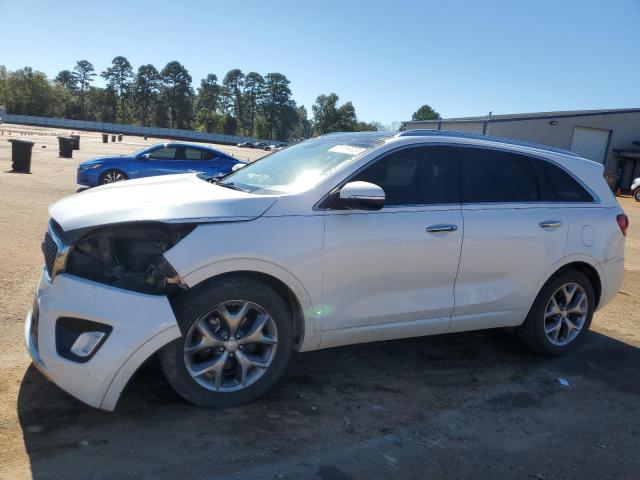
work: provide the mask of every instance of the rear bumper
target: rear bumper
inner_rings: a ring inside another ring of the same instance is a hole
[[[612,300],[620,290],[622,286],[624,274],[624,256],[619,256],[598,264],[599,269],[601,273],[602,285],[602,292],[600,301],[597,309],[599,310]]]
[[[66,274],[59,274],[51,284],[43,272],[36,296],[38,318],[35,322],[33,311],[28,314],[25,323],[25,341],[35,367],[54,383],[78,399],[94,407],[109,410],[113,410],[127,382],[140,365],[160,348],[181,335],[174,314],[166,297],[141,294],[100,284]],[[64,358],[58,353],[56,343],[56,322],[61,317],[73,317],[109,325],[113,328],[107,339],[87,362],[81,363]]]

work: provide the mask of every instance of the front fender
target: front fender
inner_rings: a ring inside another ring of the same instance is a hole
[[[220,275],[242,271],[254,272],[273,277],[288,287],[298,300],[304,315],[304,337],[298,348],[304,350],[316,349],[320,339],[322,312],[322,266],[324,214],[314,214],[306,216],[264,216],[247,221],[202,224],[163,255],[190,288],[206,280]]]

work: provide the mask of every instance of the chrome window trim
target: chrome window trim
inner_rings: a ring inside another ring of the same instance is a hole
[[[313,211],[322,211],[326,212],[343,211],[327,207],[323,208],[319,206],[337,189],[343,186],[369,166],[391,154],[410,148],[435,146],[433,147],[443,146],[458,147],[460,144],[452,142],[420,142],[402,145],[387,151],[372,159],[354,172],[345,179],[329,190],[313,207]],[[455,203],[444,203],[422,204],[406,204],[386,205],[381,209],[376,212],[368,212],[373,213],[381,212],[389,208],[414,208],[418,207],[451,206],[461,206],[460,202]]]

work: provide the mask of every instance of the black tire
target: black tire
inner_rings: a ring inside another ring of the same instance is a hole
[[[633,193],[633,195],[634,199],[638,202],[640,202],[640,188],[637,188]]]
[[[123,181],[128,179],[128,176],[123,171],[116,169],[108,169],[101,174],[99,180],[99,185],[103,185],[113,183],[119,181]],[[121,176],[122,178],[118,180],[112,181],[108,181],[108,177],[111,175]]]
[[[269,390],[279,379],[285,370],[293,349],[293,322],[291,312],[281,297],[268,285],[248,277],[230,277],[207,282],[190,290],[175,302],[174,307],[176,317],[183,336],[166,345],[159,353],[160,364],[171,386],[186,400],[203,407],[218,407],[238,405],[256,400]],[[217,304],[231,300],[244,300],[260,305],[269,313],[277,328],[277,348],[271,364],[255,382],[237,391],[212,391],[199,384],[188,372],[184,356],[186,336],[195,321]]]
[[[552,277],[543,287],[536,298],[523,324],[516,329],[516,334],[524,344],[534,351],[544,355],[557,356],[564,354],[575,347],[584,337],[590,326],[595,308],[595,292],[589,279],[581,272],[571,269]],[[581,329],[575,338],[565,345],[556,345],[548,338],[545,332],[545,313],[552,296],[557,290],[565,284],[579,284],[586,294],[588,306],[587,314]]]

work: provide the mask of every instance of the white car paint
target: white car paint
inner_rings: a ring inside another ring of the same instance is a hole
[[[309,189],[296,194],[254,195],[208,184],[191,174],[135,180],[102,187],[58,201],[49,212],[65,231],[98,225],[145,220],[176,222],[207,219],[163,255],[188,288],[227,272],[252,271],[272,276],[290,288],[302,309],[302,336],[296,348],[301,351],[369,341],[521,324],[541,287],[557,269],[575,261],[587,263],[598,272],[603,289],[598,308],[613,298],[622,283],[624,238],[615,220],[621,210],[602,176],[602,165],[566,154],[521,145],[497,144],[495,140],[444,135],[431,137],[389,136],[380,145],[355,157],[354,161]],[[39,369],[68,392],[91,405],[112,411],[124,386],[137,367],[154,352],[180,334],[167,298],[126,291],[61,273],[52,281],[43,274],[36,298],[39,304],[38,349],[31,341],[31,313],[27,319],[25,330],[30,353]],[[564,167],[590,189],[597,201],[586,204],[557,203],[447,205],[398,207],[386,205],[381,211],[323,210],[315,207],[330,192],[366,164],[390,150],[404,146],[440,143],[494,147],[541,157]],[[61,358],[55,353],[55,319],[64,313],[113,325],[113,332],[93,359],[81,365]],[[428,232],[427,226],[456,225],[452,231]],[[552,228],[540,228],[544,222],[558,223]]]
[[[176,221],[185,222],[193,220],[204,221],[236,221],[249,220],[260,217],[278,198],[271,196],[258,196],[234,190],[215,186],[198,178],[197,174],[176,174],[178,175],[158,176],[113,183],[86,190],[56,202],[49,209],[50,214],[60,225],[66,231],[107,224],[137,221],[153,221],[158,220],[168,222]]]

